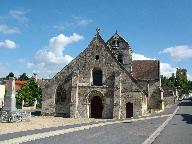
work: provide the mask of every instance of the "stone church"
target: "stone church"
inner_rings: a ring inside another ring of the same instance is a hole
[[[42,110],[42,115],[57,115],[74,118],[111,118],[120,119],[141,116],[147,113],[151,109],[162,109],[162,95],[160,79],[160,67],[159,69],[160,62],[157,60],[142,60],[132,61],[132,50],[127,41],[120,36],[117,32],[106,42],[102,39],[98,29],[97,33],[86,49],[81,53],[50,80],[50,82],[45,85],[43,89]]]

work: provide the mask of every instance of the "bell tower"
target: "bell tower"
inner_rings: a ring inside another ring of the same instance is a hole
[[[125,67],[128,72],[131,72],[132,70],[132,50],[127,41],[124,40],[117,32],[116,30],[116,33],[107,41],[107,45],[110,49],[116,58],[119,62],[120,63]]]

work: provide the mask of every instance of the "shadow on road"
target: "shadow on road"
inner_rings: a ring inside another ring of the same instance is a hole
[[[178,115],[182,116],[183,120],[181,121],[184,121],[188,124],[192,124],[192,115],[188,114],[175,114]],[[180,106],[182,107],[183,106],[192,106],[192,101],[190,100],[185,100],[183,101],[177,105]]]
[[[177,115],[181,115],[183,118],[182,122],[183,121],[184,121],[188,124],[192,124],[192,115],[188,114],[175,114]]]

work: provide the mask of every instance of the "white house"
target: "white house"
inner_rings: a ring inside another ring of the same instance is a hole
[[[4,101],[5,89],[5,85],[0,85],[0,108],[2,108]]]

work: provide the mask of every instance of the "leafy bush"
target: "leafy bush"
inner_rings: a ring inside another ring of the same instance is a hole
[[[34,80],[31,80],[29,81],[25,84],[22,86],[22,88],[17,91],[16,97],[17,103],[22,103],[22,100],[26,101],[25,102],[25,106],[33,106],[35,99],[39,100],[39,98],[40,100],[42,96],[42,92],[41,88],[39,88],[37,84]]]

